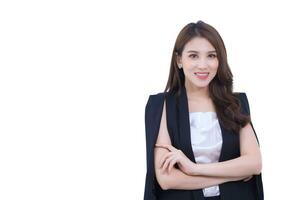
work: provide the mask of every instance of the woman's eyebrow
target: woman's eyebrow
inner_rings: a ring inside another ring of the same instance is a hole
[[[187,53],[197,53],[199,52],[194,50],[191,50],[187,51]],[[208,53],[216,53],[216,51],[214,50],[210,51],[206,52]]]

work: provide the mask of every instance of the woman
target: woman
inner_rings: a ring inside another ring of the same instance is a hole
[[[253,200],[263,200],[263,189],[261,175],[262,161],[258,138],[252,125],[248,100],[245,93],[232,92],[233,84],[232,74],[228,64],[225,46],[218,32],[211,26],[201,21],[194,23],[187,24],[178,35],[173,52],[168,82],[164,92],[149,96],[145,111],[147,162],[147,171],[144,196],[144,200],[165,199],[174,200],[205,199],[218,200]]]

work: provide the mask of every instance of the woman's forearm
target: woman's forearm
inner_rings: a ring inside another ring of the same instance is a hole
[[[165,172],[159,176],[161,181],[160,181],[162,189],[166,190],[171,189],[179,189],[188,190],[201,189],[220,184],[231,181],[236,181],[241,180],[246,178],[246,176],[240,177],[222,177],[202,176],[196,176],[188,175],[184,173],[180,170],[173,167],[170,172],[170,173]]]
[[[261,170],[261,164],[260,159],[255,156],[250,156],[246,155],[230,160],[221,162],[204,164],[195,164],[195,168],[192,175],[214,176],[221,177],[238,177],[245,176],[256,175],[260,174]]]

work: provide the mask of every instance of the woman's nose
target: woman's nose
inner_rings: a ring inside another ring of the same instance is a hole
[[[207,60],[205,59],[198,59],[195,63],[195,67],[199,68],[200,69],[207,69],[208,67]]]

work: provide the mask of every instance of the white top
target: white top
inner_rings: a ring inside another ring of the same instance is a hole
[[[222,134],[216,112],[189,112],[190,121],[191,137],[191,143],[196,163],[213,163],[218,162],[221,150],[222,144]],[[203,192],[205,197],[221,195],[220,194],[218,185],[212,186],[207,188],[203,188]]]

